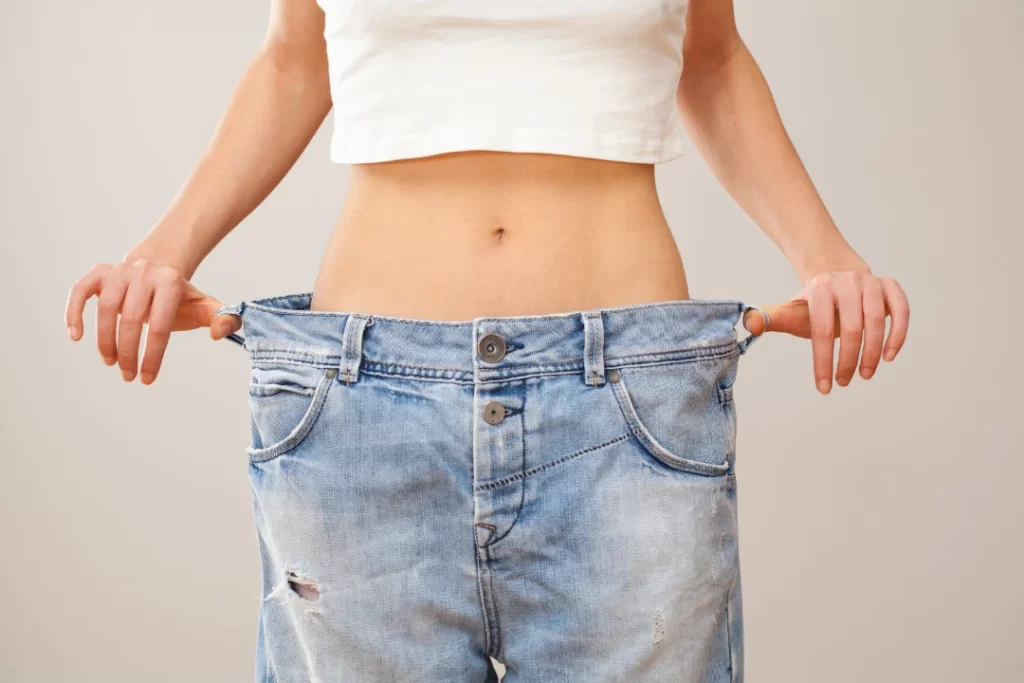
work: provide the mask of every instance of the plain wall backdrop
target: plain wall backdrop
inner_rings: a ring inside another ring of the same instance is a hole
[[[814,389],[809,341],[769,334],[742,359],[736,391],[739,431],[737,466],[748,680],[752,683],[1024,681],[1019,652],[1024,635],[1024,456],[1021,405],[1021,213],[1024,148],[1024,6],[1017,0],[833,0],[737,2],[739,28],[768,79],[791,137],[842,231],[879,274],[895,276],[908,292],[912,310],[909,339],[898,361],[823,398]],[[0,680],[7,682],[252,681],[259,587],[258,553],[251,517],[248,471],[247,355],[231,342],[212,343],[204,330],[173,335],[161,376],[152,387],[124,383],[117,369],[104,366],[95,347],[94,300],[87,310],[85,340],[72,345],[63,326],[63,308],[70,284],[96,262],[118,262],[158,218],[205,146],[240,75],[264,36],[269,3],[33,0],[0,3],[0,283],[7,294],[0,330],[6,389],[0,394]],[[287,179],[205,261],[192,281],[225,302],[309,290],[346,189],[348,168],[328,161],[329,118]],[[692,146],[683,158],[657,168],[662,200],[688,269],[692,296],[772,303],[794,296],[800,285],[783,256],[722,190]]]

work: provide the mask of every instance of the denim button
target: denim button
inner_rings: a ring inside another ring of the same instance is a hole
[[[495,363],[501,360],[504,356],[506,352],[506,341],[499,335],[491,333],[482,337],[479,341],[478,346],[478,350],[481,357],[485,362]]]
[[[613,368],[608,371],[608,381],[615,383],[620,381],[621,376],[619,370]]]
[[[505,414],[505,408],[499,401],[491,401],[486,403],[483,410],[483,416],[485,421],[490,424],[495,425],[503,421]]]

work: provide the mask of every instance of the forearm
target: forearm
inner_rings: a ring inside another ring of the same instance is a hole
[[[785,254],[803,284],[822,271],[844,269],[868,271],[868,267],[841,235],[816,190],[785,130],[772,95],[759,67],[741,39],[737,35],[725,50],[713,58],[686,61],[677,93],[677,106],[681,120],[702,156],[728,193]]]
[[[188,279],[211,250],[267,197],[293,165],[323,121],[331,107],[328,80],[324,64],[312,60],[292,59],[287,48],[271,44],[263,47],[244,72],[207,147],[165,212],[140,243],[125,254],[124,261],[146,258],[171,264]]]

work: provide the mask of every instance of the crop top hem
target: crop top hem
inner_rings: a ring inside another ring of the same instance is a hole
[[[453,152],[476,150],[527,153],[543,153],[637,163],[659,164],[673,160],[683,155],[683,139],[678,129],[668,142],[661,137],[644,140],[621,138],[612,134],[594,135],[579,134],[573,135],[560,130],[520,128],[456,126],[405,136],[375,137],[369,134],[359,134],[347,129],[336,129],[331,137],[330,158],[332,162],[344,164],[374,163],[402,159],[419,158]]]

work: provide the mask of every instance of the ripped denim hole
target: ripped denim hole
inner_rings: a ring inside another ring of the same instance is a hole
[[[315,581],[301,577],[293,570],[286,570],[285,575],[289,588],[301,597],[312,602],[318,601],[320,597],[320,591]]]
[[[301,576],[295,569],[286,568],[282,579],[264,599],[269,600],[275,600],[285,605],[290,597],[304,600],[307,604],[306,611],[310,612],[314,610],[313,604],[319,601],[321,596],[317,581]]]

